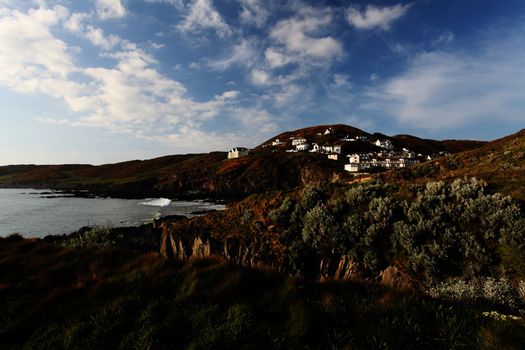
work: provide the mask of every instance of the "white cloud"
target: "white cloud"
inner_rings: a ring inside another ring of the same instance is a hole
[[[218,96],[216,96],[216,99],[219,100],[224,101],[236,98],[239,96],[240,92],[238,91],[232,90],[228,90],[230,91],[225,91],[225,92]]]
[[[185,5],[185,0],[144,0],[145,2],[152,3],[166,3],[174,6],[178,9],[182,9]]]
[[[157,43],[153,42],[150,43],[150,44],[152,48],[156,50],[161,49],[167,46],[164,44]]]
[[[449,44],[454,41],[455,37],[455,35],[453,32],[447,31],[443,33],[432,43],[436,46],[445,45]]]
[[[68,14],[65,8],[59,6],[49,9],[31,9],[26,13],[4,8],[0,9],[0,61],[0,84],[18,92],[32,94],[42,92],[58,96],[62,94],[64,89],[72,88],[68,82],[67,76],[77,70],[69,53],[67,44],[52,35],[49,28],[65,20]]]
[[[278,49],[274,48],[268,48],[265,52],[265,57],[266,61],[271,68],[278,68],[297,61],[294,57],[285,54],[279,51]]]
[[[90,25],[86,26],[86,30],[83,34],[86,39],[90,41],[93,45],[98,46],[105,50],[109,50],[113,48],[121,43],[121,39],[117,36],[111,34],[106,36],[101,28]]]
[[[188,68],[195,70],[200,69],[200,63],[196,62],[191,62],[188,66]]]
[[[278,50],[272,48],[266,53],[266,57],[273,66],[279,66],[285,64],[285,62],[311,60],[330,60],[341,57],[343,54],[342,44],[330,36],[323,36],[320,32],[332,23],[333,16],[325,11],[318,13],[309,12],[303,15],[278,22],[270,32],[270,37],[283,45],[287,55],[295,58],[288,58],[278,54]]]
[[[525,95],[525,53],[521,49],[525,44],[523,36],[513,36],[504,41],[495,40],[477,51],[466,54],[450,53],[442,51],[423,53],[414,58],[405,72],[385,83],[378,91],[371,94],[370,108],[379,109],[396,120],[402,125],[434,131],[498,120],[512,122],[524,121],[525,103],[523,99]]]
[[[218,59],[208,62],[207,66],[212,69],[216,70],[223,71],[235,65],[239,65],[250,66],[255,63],[256,57],[256,49],[252,43],[246,39],[242,39],[239,43],[235,45],[230,49],[226,55]]]
[[[183,152],[208,152],[211,150],[221,150],[225,151],[236,145],[244,145],[245,139],[234,133],[222,133],[202,131],[190,126],[183,126],[177,133],[173,133],[166,135],[150,137],[148,136],[141,137],[147,140],[151,141],[167,143],[178,148]]]
[[[211,0],[194,0],[190,5],[187,13],[183,21],[176,26],[179,31],[184,32],[198,32],[203,29],[214,29],[219,37],[226,37],[230,35],[232,31],[228,24],[223,19],[219,13],[215,8]]]
[[[135,44],[124,40],[119,41],[118,49],[112,44],[113,50],[104,52],[103,56],[113,61],[106,61],[104,67],[99,66],[83,67],[77,63],[68,44],[54,36],[53,31],[63,26],[80,35],[88,35],[90,27],[85,17],[78,15],[69,16],[69,12],[62,7],[30,9],[26,13],[0,6],[0,85],[22,94],[38,94],[52,97],[65,103],[74,117],[38,118],[40,122],[62,125],[101,127],[115,132],[126,133],[145,139],[170,142],[195,149],[202,146],[204,150],[223,147],[232,140],[233,134],[226,136],[203,131],[202,126],[232,113],[241,115],[243,110],[252,111],[238,106],[239,91],[230,90],[220,93],[206,101],[196,101],[189,97],[185,87],[179,82],[165,76],[156,69],[157,61]],[[102,49],[109,36],[99,32],[99,36],[94,36],[90,39]],[[245,124],[246,129],[254,128],[254,135],[264,128],[263,124]]]
[[[270,76],[264,71],[259,69],[255,69],[251,71],[251,82],[256,85],[266,85],[270,83]]]
[[[368,5],[364,11],[360,11],[359,8],[352,6],[347,9],[346,16],[348,23],[357,29],[364,30],[379,28],[383,30],[388,30],[393,22],[404,16],[412,5],[410,4],[397,4],[393,6],[380,8],[373,5]]]
[[[86,13],[73,13],[64,24],[64,27],[69,31],[73,33],[79,33],[83,31],[85,26],[85,21],[90,18],[90,15]]]
[[[243,23],[250,24],[260,28],[264,26],[269,16],[269,12],[266,8],[263,2],[259,0],[240,0],[241,5],[241,9],[240,18]]]
[[[110,50],[123,42],[121,38],[115,35],[106,35],[101,28],[85,23],[92,18],[89,14],[83,13],[73,13],[64,24],[65,29],[86,39],[92,44],[101,48],[104,50]]]
[[[121,2],[121,0],[96,0],[96,10],[99,17],[104,20],[114,18],[120,18],[125,16],[126,12],[125,8]]]
[[[296,84],[289,84],[284,86],[281,90],[272,94],[272,98],[275,103],[279,106],[289,105],[297,100],[298,97],[302,95],[304,91],[301,87]]]
[[[277,129],[277,125],[274,121],[275,117],[264,110],[253,107],[250,108],[232,108],[230,112],[234,119],[235,119],[241,123],[247,128],[253,130],[253,134],[249,139],[254,143],[254,136],[258,136],[261,134],[266,134],[275,132]]]
[[[333,80],[335,87],[340,88],[347,88],[351,87],[350,79],[349,76],[342,74],[335,74],[333,78]]]

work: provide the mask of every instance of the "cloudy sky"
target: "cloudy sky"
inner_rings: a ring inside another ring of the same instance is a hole
[[[253,146],[282,131],[320,124],[344,123],[372,132],[377,131],[389,134],[407,133],[434,139],[462,138],[491,140],[525,128],[525,0],[306,1],[236,0],[0,0],[0,164],[40,163],[103,163],[181,153],[226,150],[232,146]]]

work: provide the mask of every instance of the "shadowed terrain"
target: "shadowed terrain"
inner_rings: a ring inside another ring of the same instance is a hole
[[[393,289],[374,284],[350,282],[308,282],[265,270],[241,268],[217,259],[198,259],[183,263],[164,259],[156,253],[138,254],[116,248],[67,249],[38,240],[25,240],[17,236],[0,238],[0,347],[12,349],[91,349],[108,348],[115,349],[146,348],[169,349],[241,348],[248,349],[314,349],[337,348],[387,348],[398,349],[427,348],[443,349],[458,348],[499,348],[518,349],[525,342],[523,321],[499,321],[482,316],[480,308],[434,300],[406,291]]]

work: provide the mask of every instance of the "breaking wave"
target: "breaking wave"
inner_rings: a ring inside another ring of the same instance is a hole
[[[164,198],[158,198],[154,199],[149,199],[143,202],[138,203],[141,205],[160,207],[165,207],[170,205],[171,201],[170,199]]]

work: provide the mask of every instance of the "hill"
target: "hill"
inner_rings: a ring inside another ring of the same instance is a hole
[[[293,139],[306,138],[310,144],[315,142],[321,145],[344,144],[347,153],[361,153],[382,150],[370,142],[376,139],[390,139],[397,149],[406,148],[422,154],[430,154],[444,151],[452,153],[476,148],[486,143],[478,141],[443,141],[427,140],[407,135],[401,135],[390,137],[380,134],[371,134],[353,127],[339,124],[310,127],[282,133],[255,148],[247,157],[228,160],[225,152],[212,152],[208,154],[192,154],[167,156],[149,160],[137,160],[97,166],[79,164],[59,165],[16,165],[0,167],[0,187],[26,187],[49,188],[65,190],[89,190],[91,194],[130,198],[138,198],[164,196],[175,198],[200,198],[205,197],[229,199],[239,199],[255,193],[260,193],[270,190],[287,190],[310,184],[318,184],[344,180],[350,177],[343,169],[344,158],[337,161],[328,160],[325,154],[313,154],[308,152],[290,153],[284,151],[291,147]],[[358,136],[363,138],[354,142],[344,141]],[[283,142],[276,147],[271,144],[277,139]]]
[[[473,176],[484,180],[492,186],[494,190],[510,195],[518,199],[525,200],[525,128],[515,134],[490,142],[476,149],[470,150],[438,159],[399,171],[382,174],[381,177],[388,181],[426,182],[430,179],[440,179],[447,180],[455,178]]]
[[[339,143],[344,143],[343,139],[356,139],[364,137],[366,141],[360,141],[346,143],[351,146],[349,151],[357,153],[364,152],[372,152],[381,150],[370,143],[370,141],[383,140],[390,140],[396,149],[400,149],[405,148],[421,154],[432,154],[442,152],[456,153],[474,149],[486,144],[487,142],[483,141],[463,140],[446,140],[440,141],[428,139],[424,139],[409,135],[402,135],[388,136],[381,133],[369,133],[357,128],[351,126],[340,124],[334,125],[322,125],[304,128],[293,131],[286,131],[266,141],[256,148],[263,149],[267,147],[271,147],[273,141],[278,140],[284,143],[273,149],[286,149],[291,147],[293,139],[302,138],[306,139],[308,143],[316,143],[320,145]]]
[[[139,160],[98,166],[84,165],[57,165],[14,167],[0,167],[0,187],[35,187],[68,190],[89,190],[91,194],[130,198],[138,198],[164,196],[175,198],[193,198],[206,197],[230,199],[242,198],[249,194],[279,189],[290,189],[310,183],[328,182],[345,175],[339,164],[313,154],[275,154],[268,152],[253,153],[247,157],[228,160],[225,152],[213,152],[208,154],[170,156],[143,161]]]

